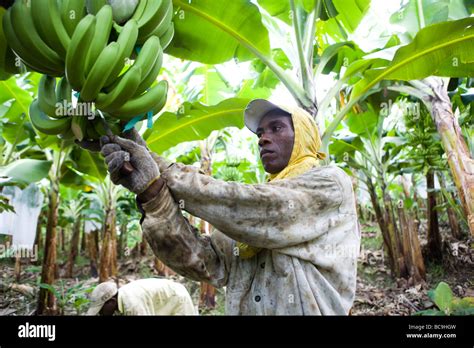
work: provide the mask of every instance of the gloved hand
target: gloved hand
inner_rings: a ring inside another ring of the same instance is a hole
[[[129,134],[130,138],[138,135],[137,142],[116,136],[103,136],[101,139],[101,152],[105,159],[113,183],[122,185],[134,193],[139,194],[143,192],[154,182],[159,178],[160,173],[157,165],[147,148],[145,143],[138,134]],[[133,171],[129,174],[124,174],[121,170],[125,163],[128,162],[133,166]]]

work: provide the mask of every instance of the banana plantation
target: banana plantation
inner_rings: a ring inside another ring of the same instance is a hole
[[[334,167],[350,180],[352,190],[344,190],[343,201],[352,201],[356,225],[351,229],[357,236],[353,293],[345,315],[474,315],[474,1],[463,0],[1,0],[0,11],[0,315],[85,315],[93,305],[94,289],[101,283],[113,281],[119,288],[146,278],[166,279],[185,286],[199,315],[231,315],[226,302],[241,290],[229,289],[233,273],[226,284],[208,267],[207,277],[177,261],[187,244],[174,234],[184,229],[170,213],[158,218],[158,201],[148,199],[169,191],[174,211],[181,213],[194,236],[219,255],[219,245],[211,236],[220,231],[238,245],[244,263],[255,257],[256,275],[271,263],[261,261],[265,252],[291,254],[299,245],[280,246],[271,235],[285,230],[266,229],[268,242],[253,243],[242,234],[227,234],[225,221],[212,215],[227,214],[239,224],[251,224],[260,212],[254,205],[225,196],[230,191],[262,199],[263,215],[279,220],[280,208],[266,188],[280,186],[267,165],[274,154],[265,150],[264,118],[256,131],[243,119],[252,101],[263,99],[308,114],[319,134],[317,167]],[[271,311],[273,288],[253,298],[265,308],[241,314],[295,314]],[[178,187],[187,180],[196,185],[196,201],[183,199]],[[151,222],[169,229],[170,239],[160,239]],[[290,205],[305,202],[306,193],[289,197]],[[112,145],[121,150],[122,162],[110,158]],[[319,227],[333,232],[338,220],[334,219]],[[155,160],[152,175],[144,158],[151,155]],[[316,179],[307,186],[325,187],[327,181]],[[293,117],[295,138],[304,136]],[[322,232],[312,239],[330,238],[330,232]],[[314,207],[301,207],[303,214],[312,214]],[[263,226],[259,225],[243,229],[249,233]],[[329,201],[332,194],[322,193],[320,198]],[[320,202],[321,212],[331,203]],[[335,252],[339,246],[326,244]]]

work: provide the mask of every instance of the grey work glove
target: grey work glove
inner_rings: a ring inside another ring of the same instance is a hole
[[[116,136],[103,136],[101,139],[101,152],[105,159],[113,183],[122,185],[134,193],[139,194],[143,192],[154,182],[158,179],[160,173],[157,165],[141,137],[135,139],[145,145],[141,145],[134,141]],[[133,165],[133,171],[127,175],[122,169],[126,161]]]

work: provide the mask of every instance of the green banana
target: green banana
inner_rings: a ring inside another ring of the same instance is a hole
[[[143,13],[141,17],[137,19],[139,28],[139,37],[138,42],[141,43],[145,42],[145,41],[153,31],[159,23],[161,19],[159,16],[159,11],[162,4],[163,0],[141,0],[145,2],[145,8]]]
[[[71,39],[71,43],[66,56],[66,76],[72,88],[80,92],[85,81],[85,76],[84,72],[89,44],[93,36],[96,22],[96,17],[93,15],[86,15],[79,23]]]
[[[89,49],[87,54],[85,72],[86,76],[87,76],[101,53],[107,45],[108,41],[111,31],[113,22],[113,18],[112,7],[109,5],[104,5],[99,11],[96,15],[96,23],[94,35],[92,42],[90,44]]]
[[[10,9],[11,13],[11,24],[21,44],[28,49],[30,55],[34,55],[52,69],[60,71],[64,69],[64,62],[57,53],[46,44],[41,38],[34,25],[31,12],[31,7],[25,1],[16,1]]]
[[[107,0],[86,0],[86,4],[87,12],[90,14],[96,15],[102,7],[108,4]]]
[[[58,119],[51,118],[40,110],[37,98],[31,104],[29,108],[29,112],[30,120],[35,129],[42,133],[49,135],[57,135],[66,132],[70,128],[71,124],[71,117],[65,117]]]
[[[64,77],[59,80],[56,89],[56,102],[59,107],[58,112],[61,115],[66,116],[69,112],[72,107],[72,89],[69,83],[65,77]]]
[[[61,0],[61,19],[66,31],[71,38],[75,29],[82,18],[86,16],[87,13],[86,8],[85,0]]]
[[[60,79],[56,89],[56,102],[63,103],[68,103],[68,104],[72,102],[72,89],[68,81],[65,77],[64,77]]]
[[[157,78],[161,69],[163,60],[163,52],[160,48],[160,53],[152,69],[147,76],[145,76],[142,80],[133,97],[136,97],[140,95],[144,92],[151,86],[153,85]]]
[[[2,23],[5,36],[9,44],[15,53],[23,60],[24,64],[32,70],[45,74],[53,76],[61,76],[63,73],[63,71],[54,70],[50,65],[44,64],[40,57],[33,55],[29,49],[22,45],[13,28],[11,18],[11,10],[8,10],[4,15]]]
[[[147,2],[143,0],[140,0],[139,3],[136,8],[134,13],[130,19],[133,19],[137,21],[138,24],[139,19],[143,16],[145,9],[147,5]]]
[[[157,112],[166,104],[168,85],[167,80],[162,80],[144,94],[137,97],[128,101],[124,104],[118,109],[114,110],[113,115],[118,118],[122,120],[127,121],[136,116],[146,113],[150,111]]]
[[[82,115],[77,115],[79,116],[72,116],[71,125],[71,129],[74,134],[74,135],[79,141],[83,140],[86,134],[86,129],[88,120],[86,116]]]
[[[160,41],[162,46],[163,51],[164,50],[168,47],[172,40],[174,36],[175,31],[174,30],[174,23],[171,23],[171,25],[168,29],[163,36],[160,37]]]
[[[129,20],[125,25],[122,30],[118,37],[117,41],[120,45],[120,54],[119,52],[120,59],[116,63],[105,85],[107,87],[111,86],[117,79],[116,78],[121,72],[125,64],[126,59],[130,57],[133,51],[138,35],[138,26],[136,20]]]
[[[16,57],[14,53],[9,46],[6,38],[4,34],[3,27],[4,26],[0,25],[0,74],[1,75],[0,80],[5,80],[9,78],[13,74],[20,73],[19,68],[16,64]],[[3,7],[0,7],[0,24],[6,11]]]
[[[149,27],[149,29],[144,29],[140,33],[140,38],[148,37],[154,35],[160,37],[167,31],[171,24],[173,16],[173,7],[172,0],[163,0],[159,9],[157,12],[157,17],[159,20],[153,27]]]
[[[56,96],[56,78],[47,75],[43,75],[39,81],[38,90],[38,104],[40,109],[49,116],[54,118],[58,118],[57,108],[56,103],[57,103]]]
[[[81,99],[87,102],[95,100],[109,77],[117,60],[121,59],[118,54],[120,50],[120,45],[116,42],[111,42],[102,52],[96,61],[92,69],[87,77],[82,89],[81,90]]]
[[[62,22],[57,1],[53,0],[37,0],[31,2],[31,13],[34,24],[41,38],[45,43],[60,55],[61,59],[63,61],[70,42],[70,38]]]
[[[132,66],[123,76],[120,81],[114,89],[108,93],[100,93],[96,101],[96,105],[99,109],[104,111],[111,112],[121,106],[136,93],[136,91],[141,81],[141,67]]]
[[[153,68],[154,64],[159,57],[161,51],[161,47],[159,38],[155,36],[152,36],[145,42],[138,55],[136,61],[135,59],[134,65],[140,67],[142,71],[142,78],[145,78],[150,72]]]

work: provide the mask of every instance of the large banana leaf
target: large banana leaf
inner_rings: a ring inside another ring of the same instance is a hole
[[[367,70],[363,79],[355,85],[351,98],[356,98],[361,96],[382,80],[412,80],[421,79],[431,76],[438,76],[457,77],[474,76],[474,16],[464,19],[436,24],[422,29],[411,43],[398,49],[392,61],[386,68]]]
[[[22,184],[28,184],[39,181],[46,177],[47,177],[49,171],[52,164],[51,161],[28,159],[20,159],[13,162],[6,166],[0,168],[0,177],[9,177],[15,182]]]
[[[243,127],[243,111],[250,100],[233,98],[224,101],[215,106],[206,106],[200,103],[184,103],[179,112],[176,114],[168,112],[164,113],[154,122],[153,127],[145,132],[144,137],[150,149],[158,153],[160,153],[176,145],[184,142],[205,139],[213,131],[228,127]]]
[[[213,0],[173,0],[174,7],[178,10],[174,19],[175,27],[175,35],[171,45],[167,50],[168,53],[179,58],[196,61],[208,64],[215,64],[222,63],[234,58],[244,61],[253,58],[257,51],[260,55],[268,55],[270,51],[270,43],[267,29],[263,26],[258,8],[248,0],[217,1]]]
[[[32,100],[31,95],[24,89],[19,87],[15,78],[12,78],[4,81],[0,81],[0,104],[3,104],[9,101],[13,101],[9,109],[3,117],[13,122],[19,120],[21,114],[27,115],[28,113],[29,106]]]
[[[4,123],[1,127],[2,137],[11,144],[17,144],[25,140],[34,132],[29,125],[27,116],[32,97],[28,90],[32,88],[27,86],[26,81],[15,78],[11,78],[4,81],[0,81],[0,104],[3,108],[0,108],[0,123]],[[29,74],[28,79],[35,78],[37,74]],[[35,85],[33,80],[33,87]]]

